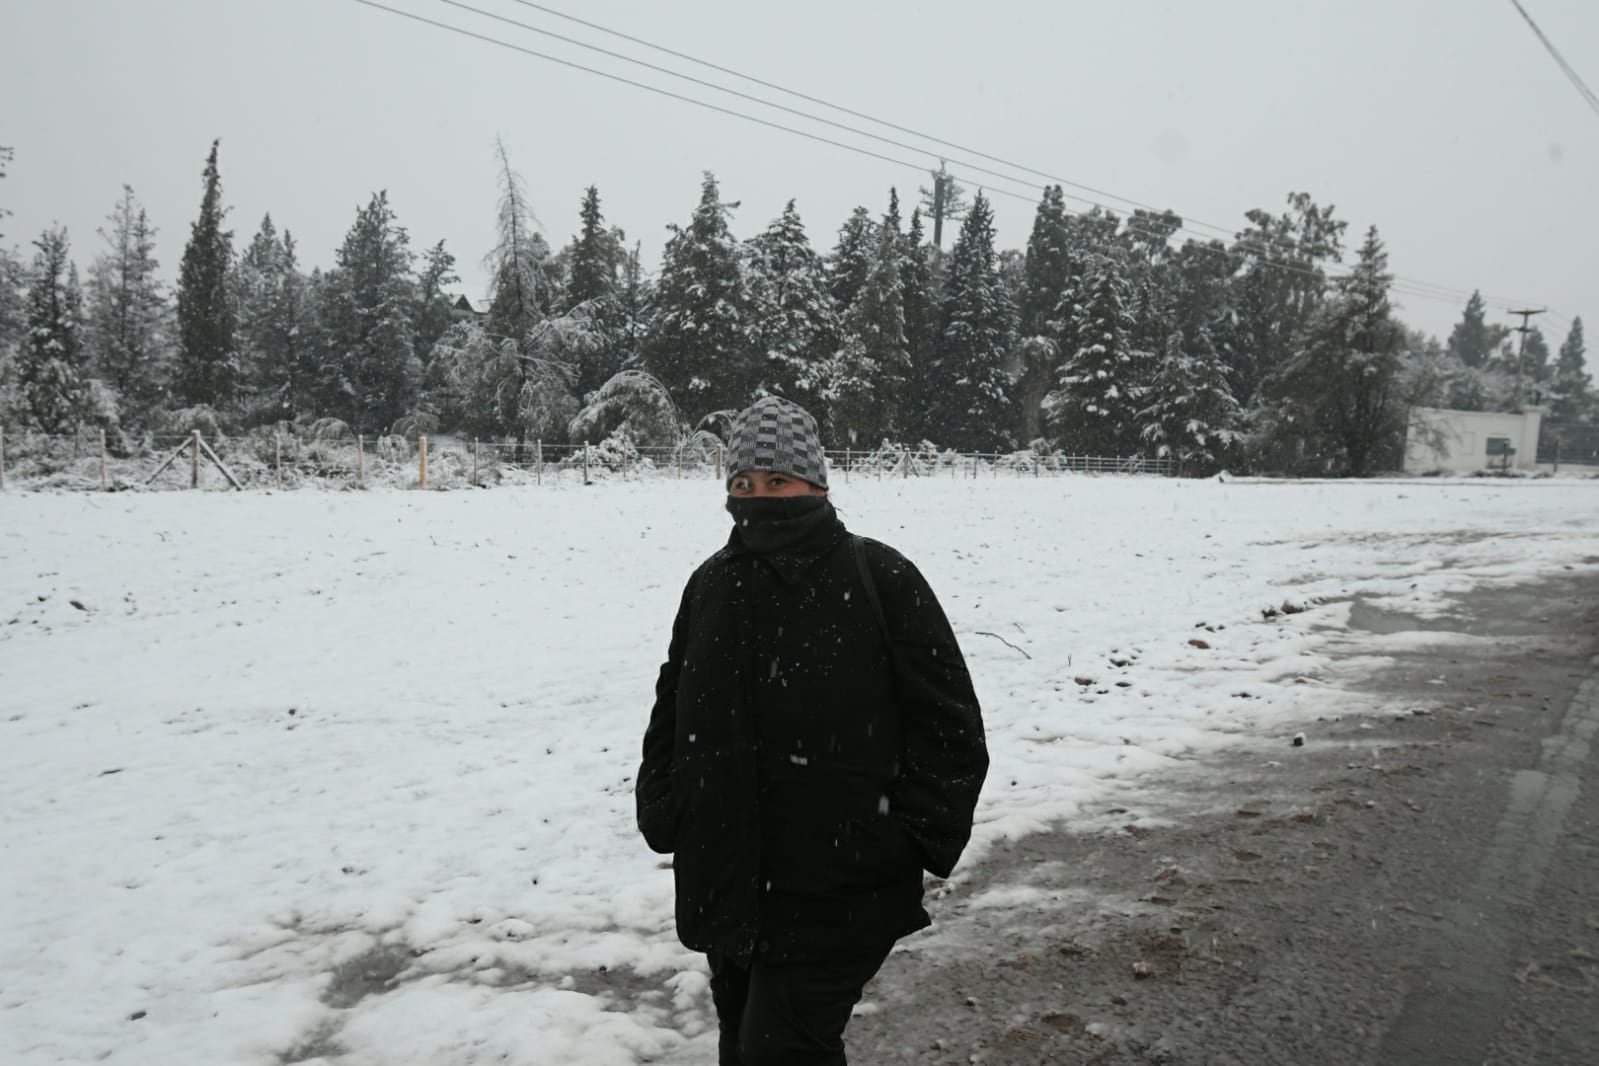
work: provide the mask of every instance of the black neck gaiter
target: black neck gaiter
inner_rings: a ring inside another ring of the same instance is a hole
[[[814,531],[833,520],[835,510],[826,496],[807,495],[791,497],[729,497],[726,506],[734,520],[736,533],[741,543],[749,550],[756,553],[776,552],[799,544]]]

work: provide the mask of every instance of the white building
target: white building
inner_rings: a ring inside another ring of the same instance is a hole
[[[1418,407],[1412,408],[1407,433],[1404,470],[1408,473],[1452,472],[1461,473],[1490,469],[1535,470],[1539,437],[1544,410],[1536,406],[1526,406],[1518,413],[1474,412]]]

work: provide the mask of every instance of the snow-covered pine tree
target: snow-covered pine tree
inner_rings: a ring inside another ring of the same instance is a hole
[[[878,242],[876,233],[877,225],[866,207],[858,205],[840,228],[838,241],[827,262],[828,284],[829,291],[840,314],[847,313],[865,283],[873,262]]]
[[[649,332],[652,310],[654,287],[646,277],[642,263],[641,243],[636,242],[632,248],[626,250],[621,264],[616,299],[619,310],[617,326],[618,356],[622,367],[629,368],[641,365],[643,340]]]
[[[1509,335],[1509,329],[1501,324],[1489,324],[1486,320],[1486,305],[1479,291],[1474,291],[1463,310],[1462,319],[1453,328],[1447,342],[1447,353],[1467,368],[1478,369],[1486,367]]]
[[[460,281],[455,269],[455,256],[447,250],[444,240],[440,240],[423,255],[416,280],[416,306],[413,315],[416,333],[416,352],[425,362],[437,342],[450,327],[454,319],[453,300],[447,291],[448,287]]]
[[[333,412],[358,433],[388,432],[393,423],[413,410],[422,367],[414,349],[412,258],[407,231],[398,225],[385,191],[380,191],[360,210],[338,253],[323,318],[334,364],[336,386]]]
[[[1137,414],[1142,424],[1141,439],[1160,457],[1176,458],[1182,474],[1205,476],[1212,473],[1239,436],[1235,428],[1240,412],[1226,379],[1226,367],[1203,331],[1192,345],[1186,345],[1182,333],[1174,332],[1168,338],[1156,377],[1145,398],[1149,405]]]
[[[541,321],[554,311],[557,301],[549,244],[539,232],[523,179],[511,166],[504,141],[496,141],[500,188],[496,243],[484,261],[492,277],[493,293],[486,328],[492,337],[522,342]]]
[[[645,343],[645,366],[668,388],[687,417],[695,423],[711,413],[743,407],[751,397],[756,378],[749,334],[748,303],[739,244],[730,232],[729,221],[737,202],[723,202],[714,174],[705,173],[699,202],[687,227],[673,226],[663,254],[662,269],[656,285],[652,330]]]
[[[59,227],[48,230],[33,243],[36,250],[27,297],[27,338],[21,353],[19,376],[22,395],[35,424],[46,434],[59,434],[74,429],[79,421],[85,386],[82,338],[82,300],[75,266],[70,262],[67,230]]]
[[[1106,255],[1094,262],[1079,286],[1069,288],[1065,298],[1071,306],[1062,306],[1057,313],[1072,339],[1073,351],[1060,367],[1055,388],[1046,399],[1043,408],[1062,447],[1076,454],[1114,456],[1133,448],[1137,432],[1136,413],[1139,409],[1137,390],[1138,358],[1131,341],[1132,317],[1128,309],[1127,284],[1117,257]]]
[[[926,424],[930,401],[928,385],[929,371],[935,358],[938,333],[938,300],[933,288],[933,276],[929,258],[931,250],[924,238],[922,214],[918,208],[912,214],[901,260],[901,299],[904,310],[906,347],[912,370],[910,380],[900,406],[903,438],[907,442],[919,441],[927,436]]]
[[[1382,459],[1396,459],[1404,438],[1405,406],[1399,388],[1406,337],[1403,327],[1394,320],[1388,294],[1393,278],[1388,272],[1386,251],[1374,226],[1369,231],[1352,272],[1339,280],[1335,297],[1319,308],[1305,329],[1303,345],[1267,384],[1273,404],[1293,414],[1295,418],[1274,420],[1307,457],[1338,457],[1347,473],[1355,477],[1369,475]]]
[[[287,421],[317,410],[316,389],[324,372],[336,379],[341,366],[334,360],[323,366],[324,349],[317,326],[310,281],[299,272],[296,244],[287,229],[279,236],[269,217],[241,260],[236,287],[240,294],[239,331],[250,395],[248,420],[259,422]],[[345,410],[343,401],[336,401],[333,410]]]
[[[1584,419],[1593,420],[1599,412],[1596,408],[1591,378],[1585,367],[1585,339],[1582,319],[1578,317],[1573,320],[1567,336],[1561,346],[1549,389],[1550,408],[1549,415],[1551,421],[1574,422]]]
[[[826,274],[821,260],[812,247],[793,200],[788,201],[782,214],[747,244],[749,313],[751,336],[759,363],[756,392],[783,396],[810,409],[819,401],[827,362],[837,344],[840,328],[839,314],[828,291]]]
[[[568,310],[582,303],[608,300],[614,295],[623,248],[618,239],[618,234],[605,226],[597,186],[590,186],[585,191],[580,210],[581,227],[570,248],[569,261],[569,278],[564,304]]]
[[[180,268],[176,302],[179,342],[175,393],[184,406],[207,405],[221,412],[232,408],[238,394],[241,371],[235,336],[235,307],[230,288],[230,275],[233,265],[232,232],[222,228],[226,212],[222,204],[218,163],[219,141],[213,141],[203,174],[204,190],[199,216],[193,224]]]
[[[1056,312],[1071,280],[1072,260],[1069,244],[1070,236],[1062,187],[1058,185],[1046,188],[1035,215],[1034,223],[1027,247],[1019,309],[1018,346],[1022,371],[1015,387],[1019,409],[1019,440],[1026,445],[1043,435],[1043,401],[1057,377],[1064,342]]]
[[[1015,315],[998,274],[992,211],[986,197],[978,192],[965,219],[951,255],[942,308],[942,330],[930,386],[933,391],[929,435],[941,444],[963,450],[992,450],[1013,445],[1014,417],[1009,375],[1005,368],[1015,334]]]
[[[155,255],[155,231],[131,187],[125,185],[123,195],[108,218],[109,227],[98,230],[107,247],[90,268],[86,333],[89,373],[110,388],[118,399],[124,419],[136,425],[146,425],[164,393],[170,368],[171,323],[170,309],[157,274],[159,265]]]
[[[1302,329],[1328,296],[1326,266],[1342,260],[1342,239],[1347,223],[1334,219],[1332,206],[1319,207],[1307,193],[1291,193],[1288,198],[1290,211],[1278,217],[1258,208],[1245,214],[1252,226],[1238,234],[1232,247],[1240,262],[1240,270],[1233,282],[1233,306],[1239,322],[1233,344],[1226,354],[1230,360],[1230,377],[1236,398],[1247,408],[1253,405],[1263,380],[1293,354]]]
[[[582,397],[597,389],[619,371],[628,353],[624,345],[624,326],[618,291],[623,263],[626,258],[625,234],[619,229],[605,226],[597,187],[591,185],[585,192],[580,211],[581,228],[567,251],[569,277],[562,306],[565,312],[584,305],[601,340],[577,370],[576,392]]]
[[[892,211],[879,229],[878,247],[865,283],[843,320],[843,342],[829,373],[827,413],[832,440],[853,447],[875,447],[884,440],[907,439],[905,406],[912,368],[905,337],[901,260],[903,238],[897,227],[897,211]]]
[[[236,341],[239,352],[241,406],[245,409],[247,421],[272,420],[278,413],[277,403],[263,395],[262,367],[274,358],[268,351],[273,331],[271,319],[281,281],[285,248],[269,212],[264,216],[259,229],[242,254],[232,275],[236,314]]]

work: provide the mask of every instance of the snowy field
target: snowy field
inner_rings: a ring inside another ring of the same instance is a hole
[[[659,482],[451,493],[0,495],[0,1062],[150,1064],[616,1064],[682,1060],[711,1025],[702,966],[672,936],[670,873],[634,834],[631,783],[655,673],[684,578],[727,534],[716,484]],[[1222,748],[1276,746],[1339,701],[1323,646],[1357,594],[1415,614],[1439,613],[1465,589],[1599,564],[1599,482],[1234,483],[1071,478],[840,484],[834,495],[851,527],[899,547],[922,567],[954,620],[984,704],[994,762],[966,869],[998,838],[1049,829],[1064,818],[1092,831],[1112,803],[1146,815],[1160,807],[1151,779]],[[1312,610],[1268,621],[1262,610],[1288,602]]]

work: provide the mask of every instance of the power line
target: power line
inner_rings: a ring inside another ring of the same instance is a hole
[[[1138,208],[1158,212],[1163,209],[1017,163],[893,122],[706,60],[529,0],[511,0],[520,5],[650,49],[828,109],[974,156],[1072,188]],[[1187,220],[1198,226],[1232,237],[1233,230],[1196,220]]]
[[[444,4],[492,20],[547,37],[652,71],[846,132],[880,142],[899,149],[938,158],[938,153],[830,119],[639,59],[476,7],[459,0],[437,0]],[[1014,183],[1033,190],[1041,190],[1045,187],[1013,175],[983,167],[964,160],[950,159],[967,170]]]
[[[780,93],[816,105],[1047,180],[1158,214],[1167,210],[1018,163],[749,74],[571,14],[532,0],[509,0],[515,4]],[[879,140],[886,140],[880,136],[667,69],[665,73],[781,110]],[[1420,289],[1437,290],[1439,297],[1464,302],[1472,294],[1466,290],[1396,275],[1394,281]],[[490,17],[656,70],[663,68],[496,15]],[[1195,231],[1194,226],[1230,237],[1236,237],[1236,230],[1178,213],[1183,220],[1180,231],[1205,240],[1212,239]],[[950,160],[971,171],[988,174],[996,173],[966,161]],[[1067,198],[1110,210],[1109,205],[1066,193]],[[1526,302],[1501,297],[1491,299],[1507,308]],[[928,151],[888,140],[892,145],[923,153]],[[1025,187],[1040,188],[1037,184],[1006,176]],[[1281,269],[1295,269],[1295,264],[1275,263]],[[441,0],[454,6],[465,7],[456,0]]]
[[[510,26],[547,37],[661,74],[889,145],[898,149],[927,155],[972,171],[1008,181],[1036,192],[1043,192],[1048,187],[960,159],[944,159],[928,149],[900,141],[674,70],[473,6],[461,0],[438,0],[443,4]],[[526,0],[512,0],[523,6],[555,15],[644,46],[773,88],[778,91],[865,119],[937,143],[960,148],[952,143],[849,109],[675,51]],[[1447,302],[1462,302],[1470,297],[1467,291],[1396,277],[1396,281],[1439,290],[1435,293],[1409,292],[1404,294]],[[1295,273],[1318,280],[1340,276],[1263,256],[1255,256],[1256,261],[1269,268]],[[1192,225],[1201,225],[1232,236],[1229,230],[1210,224],[1191,221],[1180,217],[1180,224],[1175,231],[1208,241],[1216,238],[1193,230]],[[1110,205],[1062,192],[1066,198],[1110,211]],[[1128,231],[1163,238],[1161,233],[1139,227],[1133,220],[1126,220]],[[1164,213],[1161,209],[1109,193],[1102,194],[1148,210]],[[1051,175],[1017,164],[1004,164],[1047,177]],[[988,185],[989,190],[1015,196],[1001,187]],[[983,158],[996,158],[974,150],[961,148]],[[1087,188],[1063,179],[1055,179],[1062,183]],[[1507,307],[1515,302],[1506,300]]]
[[[438,29],[476,40],[712,111],[881,161],[922,171],[921,164],[799,129],[750,114],[525,47],[512,42],[380,3],[375,0],[352,0],[363,6]],[[1464,290],[1452,290],[1429,283],[1397,278],[1394,288],[1399,294],[1451,303],[1461,302],[1467,295]],[[595,50],[719,90],[738,95],[757,103],[785,110],[804,118],[839,125],[806,113],[718,86],[600,49]],[[1253,256],[1254,261],[1263,266],[1320,280],[1333,280],[1346,275],[1274,260],[1264,256]],[[540,33],[547,32],[469,6],[456,0],[441,0],[452,6]],[[922,154],[936,154],[846,126],[840,128]],[[1031,204],[1034,198],[998,186],[987,186],[989,191]],[[1044,187],[990,171],[985,171],[1027,188],[1040,189]],[[1150,236],[1162,236],[1158,232],[1140,229],[1129,220],[1125,223],[1128,230]],[[1084,201],[1109,210],[1108,206],[1092,201]],[[1177,232],[1193,232],[1180,224]],[[1427,291],[1419,287],[1424,285],[1438,292]],[[572,40],[554,34],[550,35],[562,40]],[[1511,306],[1512,301],[1496,301]],[[582,47],[595,47],[572,41]]]
[[[363,6],[570,68],[716,112],[890,163],[922,170],[922,165],[835,140],[665,89],[534,50],[503,40],[380,3],[375,0],[351,0]],[[996,187],[993,191],[1029,203],[1032,198]]]
[[[1585,83],[1578,73],[1567,61],[1519,0],[1511,0],[1511,2],[1591,109],[1599,115],[1599,98]]]

